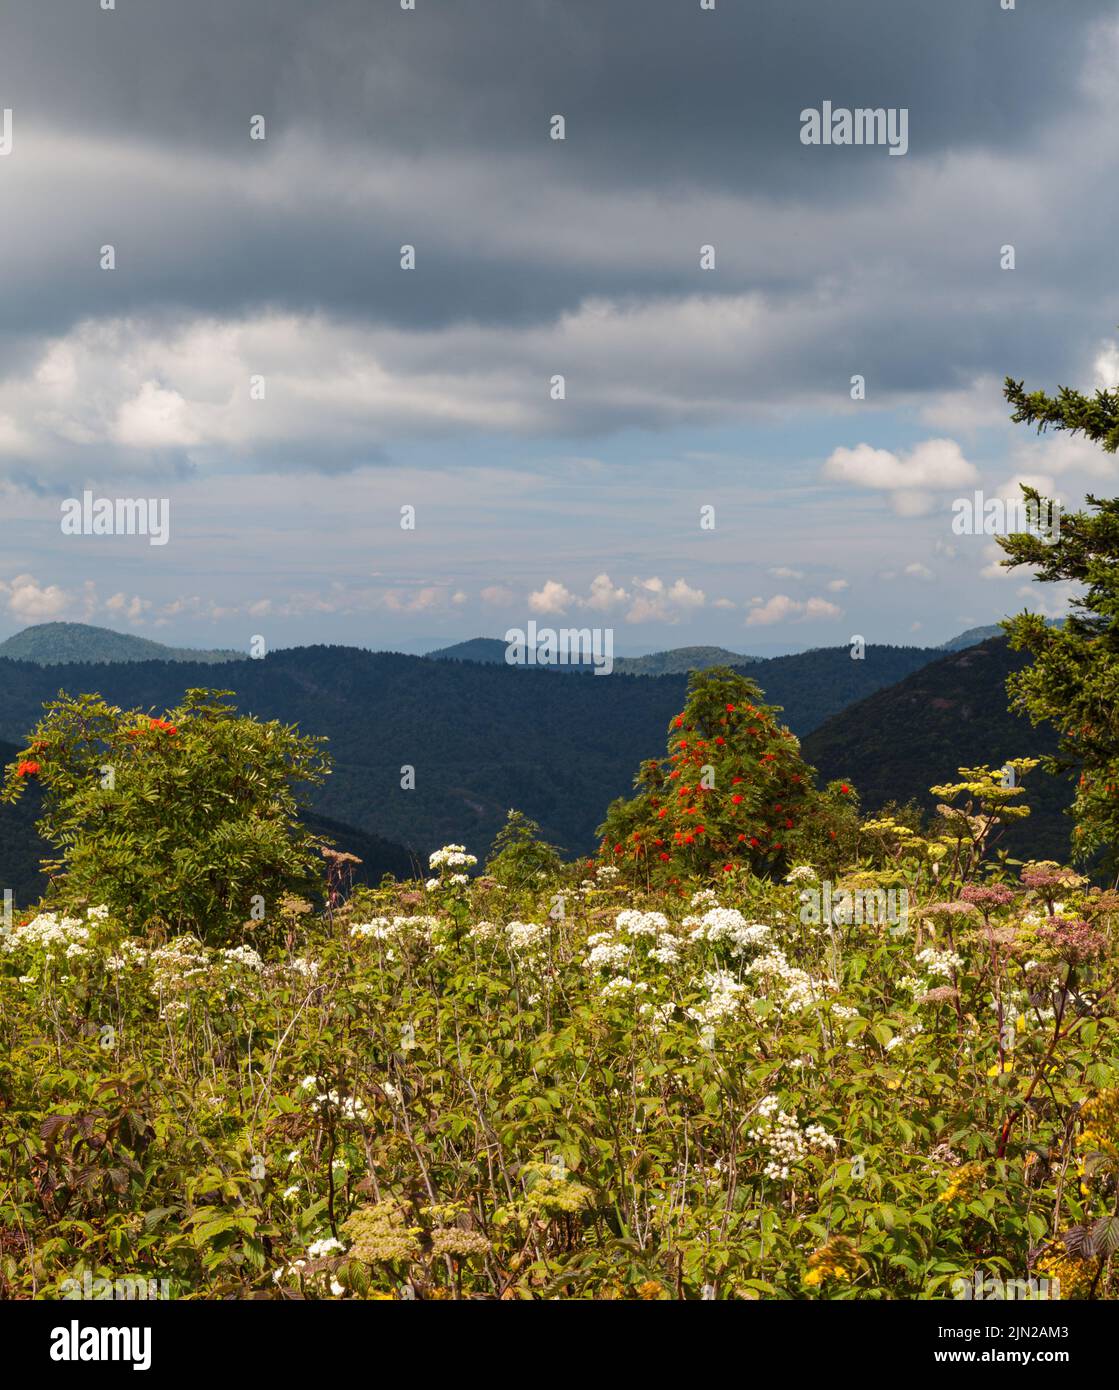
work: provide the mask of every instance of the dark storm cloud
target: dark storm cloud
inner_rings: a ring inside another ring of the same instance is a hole
[[[743,189],[785,184],[821,163],[805,150],[800,161],[787,158],[801,108],[829,99],[840,105],[909,106],[916,152],[932,153],[950,146],[1019,145],[1068,101],[1091,22],[1115,10],[1110,0],[1033,0],[1005,13],[995,0],[779,0],[719,0],[715,12],[701,12],[697,0],[418,0],[416,12],[402,12],[396,0],[120,0],[116,12],[101,12],[92,0],[9,5],[0,53],[0,85],[29,120],[75,131],[103,130],[249,158],[244,135],[249,114],[264,113],[276,131],[314,128],[340,141],[366,143],[372,152],[539,151],[548,115],[563,111],[572,125],[566,157],[588,178],[627,182],[683,180]]]
[[[291,314],[384,334],[367,356],[407,385],[427,375],[430,388],[402,421],[427,413],[440,429],[472,428],[475,377],[489,384],[480,426],[573,433],[737,418],[743,406],[845,400],[848,374],[865,373],[876,405],[962,385],[978,374],[1046,375],[1112,329],[1119,309],[1112,283],[1115,143],[1083,86],[1097,19],[1115,13],[1112,0],[1032,1],[1006,13],[995,0],[719,0],[713,13],[690,0],[420,0],[413,14],[393,0],[123,0],[109,13],[90,0],[9,5],[0,35],[0,106],[15,108],[15,151],[0,163],[5,232],[0,297],[0,378],[13,376],[83,320],[132,321],[119,349],[172,339],[177,321]],[[74,418],[55,373],[24,410],[12,396],[12,430],[54,430],[56,459],[136,436],[114,422],[118,406],[154,382],[185,401],[171,440],[215,436],[191,423],[229,386],[141,349],[116,380],[108,339],[86,357],[73,394],[106,405]],[[822,103],[908,108],[910,154],[897,160],[880,148],[825,150],[801,145],[799,111]],[[335,440],[270,439],[268,456],[328,469],[378,457],[400,423],[356,416]],[[569,408],[542,418],[524,403],[559,369],[574,381]],[[611,321],[605,336],[567,322],[596,299],[637,326]],[[305,378],[345,375],[347,358],[316,338],[328,368],[307,358]],[[718,275],[698,272],[699,245],[718,245]],[[1019,271],[999,272],[998,247],[1018,243]],[[671,308],[703,294],[715,308],[675,318]],[[548,118],[559,111],[569,122],[566,143],[548,140]],[[416,244],[419,270],[399,270],[401,244]],[[116,246],[116,273],[97,269],[99,247]],[[268,120],[267,141],[249,140],[250,116]],[[1077,214],[1088,177],[1094,179],[1092,215]],[[320,379],[307,414],[331,398]]]

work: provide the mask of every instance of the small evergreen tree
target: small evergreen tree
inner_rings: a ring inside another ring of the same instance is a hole
[[[685,707],[670,723],[667,758],[645,761],[635,779],[638,795],[614,800],[600,829],[602,855],[639,881],[651,884],[697,877],[709,877],[745,868],[757,873],[782,873],[789,863],[810,857],[827,858],[827,844],[851,836],[857,819],[855,794],[847,783],[835,782],[823,794],[815,788],[815,771],[802,758],[798,739],[777,721],[778,708],[763,704],[761,690],[753,680],[724,666],[691,673]]]
[[[520,889],[539,885],[540,881],[551,878],[561,870],[562,862],[558,850],[540,838],[540,825],[518,810],[510,809],[505,824],[495,837],[490,855],[484,867],[485,873],[509,888]]]
[[[319,886],[324,868],[318,841],[299,823],[295,784],[320,782],[330,767],[320,739],[302,736],[292,727],[240,715],[222,699],[231,692],[190,689],[181,704],[160,719],[138,710],[122,711],[95,695],[63,696],[48,705],[22,754],[8,767],[1,799],[15,802],[33,777],[42,785],[43,814],[36,828],[59,853],[46,867],[56,875],[48,899],[62,905],[105,906],[133,931],[191,932],[209,941],[233,938],[247,921],[274,917],[284,895],[307,893]]]
[[[1007,568],[1027,564],[1036,568],[1035,580],[1044,583],[1072,581],[1084,586],[1062,627],[1049,626],[1040,614],[1026,612],[1004,623],[1012,648],[1030,652],[1033,663],[1007,680],[1013,706],[1027,714],[1033,723],[1050,722],[1061,734],[1057,757],[1045,759],[1046,769],[1076,776],[1076,794],[1070,813],[1075,820],[1074,845],[1079,858],[1105,848],[1113,867],[1119,859],[1119,499],[1104,500],[1088,495],[1089,510],[1060,515],[1059,534],[1052,538],[1027,531],[999,538]],[[1007,379],[1005,394],[1014,409],[1013,421],[1083,435],[1113,454],[1119,446],[1119,391],[1097,391],[1093,399],[1064,387],[1054,399],[1041,392],[1025,393],[1022,383]],[[1028,503],[1036,507],[1043,502],[1035,488],[1022,488]]]

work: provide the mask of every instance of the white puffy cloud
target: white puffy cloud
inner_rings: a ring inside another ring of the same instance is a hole
[[[1009,457],[1020,475],[1047,477],[1052,485],[1053,477],[1080,472],[1089,478],[1114,478],[1117,468],[1115,455],[1106,453],[1097,443],[1066,433],[1051,433],[1038,437],[1021,436],[1016,439]]]
[[[1110,341],[1102,344],[1093,364],[1094,383],[1097,389],[1113,391],[1119,388],[1119,343]]]
[[[592,610],[607,612],[617,605],[627,601],[628,595],[624,589],[614,585],[607,574],[600,574],[593,579],[590,588],[590,595],[583,605]]]
[[[129,596],[122,592],[118,592],[107,599],[104,606],[107,611],[118,618],[122,617],[135,624],[143,622],[145,613],[152,607],[151,601],[144,599],[138,595]]]
[[[1024,601],[1023,608],[1047,618],[1054,619],[1064,617],[1068,614],[1071,601],[1082,591],[1078,585],[1070,582],[1064,582],[1053,584],[1023,584],[1016,591],[1016,596]]]
[[[383,594],[383,604],[389,611],[412,613],[429,611],[440,607],[447,600],[447,591],[443,587],[433,585],[422,587],[413,591],[390,589]]]
[[[153,449],[185,447],[199,443],[199,435],[190,423],[188,403],[178,391],[164,389],[156,381],[144,381],[137,395],[120,404],[112,432],[113,442],[129,448]]]
[[[42,585],[30,574],[19,574],[9,582],[0,580],[0,596],[13,616],[22,621],[37,622],[56,619],[68,611],[74,602],[74,596],[56,584]]]
[[[573,609],[605,614],[624,608],[626,621],[632,623],[658,621],[673,623],[706,604],[706,593],[679,577],[670,585],[659,577],[635,578],[629,590],[614,583],[604,572],[593,579],[586,597],[576,594],[561,582],[551,579],[528,596],[528,606],[533,613],[544,615],[562,615]]]
[[[540,590],[534,591],[528,595],[528,607],[533,613],[543,615],[561,615],[578,602],[576,596],[560,582],[548,579]]]
[[[830,619],[837,618],[842,615],[842,609],[833,603],[820,597],[811,597],[804,603],[804,615],[806,620],[819,619]]]
[[[656,577],[646,580],[634,579],[635,593],[634,602],[625,615],[627,622],[634,623],[656,621],[674,623],[691,611],[702,607],[707,600],[703,590],[691,587],[684,579],[678,579],[669,587]]]
[[[983,552],[987,562],[980,571],[980,578],[995,580],[1000,580],[1012,577],[1010,570],[1000,563],[1007,558],[1006,554],[998,545],[992,544],[985,547]]]
[[[784,622],[839,618],[843,610],[829,601],[820,597],[814,597],[801,601],[784,594],[778,594],[764,602],[760,599],[750,600],[754,604],[746,619],[746,626],[768,626]]]
[[[964,456],[958,444],[950,439],[932,439],[920,443],[907,452],[897,453],[862,443],[852,448],[840,447],[834,450],[824,465],[824,477],[853,486],[885,492],[894,511],[903,516],[923,515],[933,509],[936,493],[978,482],[978,471]]]

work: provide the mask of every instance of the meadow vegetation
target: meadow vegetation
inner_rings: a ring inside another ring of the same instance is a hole
[[[197,694],[168,721],[101,713],[122,765],[111,794],[126,805],[156,778],[210,787],[209,881],[189,923],[154,895],[146,927],[129,910],[119,885],[133,884],[144,843],[84,833],[90,787],[50,768],[74,754],[73,710],[48,712],[12,779],[40,778],[63,854],[53,903],[14,922],[0,954],[0,1295],[49,1298],[82,1277],[162,1279],[175,1298],[940,1298],[976,1276],[1059,1279],[1063,1297],[1113,1297],[1119,1232],[1118,896],[1055,864],[1018,864],[997,848],[999,829],[1024,812],[1030,767],[963,769],[931,827],[901,813],[859,822],[850,785],[797,798],[793,829],[820,847],[827,863],[723,855],[745,804],[716,776],[703,817],[720,841],[699,855],[685,804],[655,822],[684,828],[671,874],[655,847],[606,839],[599,858],[566,865],[518,814],[483,872],[462,845],[434,852],[429,880],[329,895],[322,911],[286,887],[306,848],[293,837],[290,864],[258,857],[244,880],[240,841],[221,827],[247,822],[237,780],[218,795],[208,752],[249,746],[242,722]],[[710,703],[742,705],[742,734],[722,735],[728,759],[764,725],[783,746],[782,798],[812,773],[745,677],[726,671],[699,675],[669,745],[711,735],[698,721]],[[232,910],[251,887],[269,906],[261,918]],[[293,732],[272,729],[274,744],[308,752]],[[758,823],[767,804],[752,782],[748,812]],[[158,795],[147,840],[162,846]],[[54,756],[52,719],[69,731]]]

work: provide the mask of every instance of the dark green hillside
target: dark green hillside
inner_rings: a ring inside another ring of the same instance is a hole
[[[344,646],[285,649],[262,660],[234,661],[220,668],[161,662],[50,667],[0,660],[0,737],[13,743],[35,724],[42,703],[63,687],[70,692],[97,691],[119,705],[169,708],[189,685],[232,688],[242,710],[328,736],[336,770],[314,799],[315,811],[425,855],[448,840],[466,842],[477,852],[486,850],[513,805],[539,822],[550,840],[573,854],[593,849],[595,828],[611,798],[629,792],[637,766],[662,739],[669,719],[683,704],[686,676],[571,675],[561,680],[547,670],[376,653]],[[844,646],[756,663],[748,668],[800,736],[847,703],[905,675],[929,657],[922,649],[868,647],[865,660],[853,661]],[[415,767],[415,790],[400,789],[403,766]]]
[[[894,684],[936,659],[938,654],[930,649],[912,647],[866,646],[864,658],[852,659],[849,647],[824,648],[763,660],[744,669],[761,685],[767,701],[781,705],[785,711],[784,720],[801,739],[827,719],[875,691]]]
[[[959,765],[999,764],[1011,757],[1054,753],[1056,746],[1055,734],[1045,726],[1034,728],[1027,719],[1007,712],[1006,675],[1024,665],[1026,658],[1010,650],[1005,639],[995,639],[936,661],[892,687],[870,696],[826,721],[803,741],[805,754],[825,778],[849,775],[858,786],[865,810],[877,809],[888,801],[914,798],[931,807],[928,786],[954,780]],[[1029,777],[1027,797],[1034,813],[1005,840],[1018,853],[1063,860],[1068,858],[1071,824],[1061,812],[1072,800],[1071,784],[1037,770]]]
[[[622,658],[614,664],[617,668],[628,674],[647,676],[656,676],[668,674],[686,674],[690,671],[721,665],[740,667],[757,664],[760,658],[733,652],[719,646],[689,646],[650,654],[639,657]]]
[[[34,826],[40,812],[39,790],[33,784],[15,806],[0,803],[0,913],[3,909],[3,889],[13,890],[15,906],[23,907],[35,901],[42,895],[45,881],[39,870],[39,861],[47,848],[37,835]],[[16,747],[0,741],[0,765],[7,765],[17,753]]]

